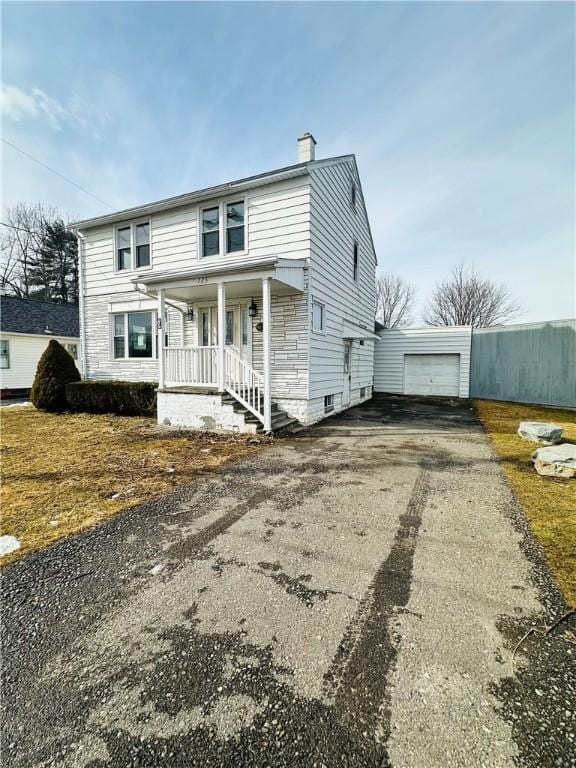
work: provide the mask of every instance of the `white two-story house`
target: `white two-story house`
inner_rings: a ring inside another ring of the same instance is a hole
[[[307,133],[298,140],[298,164],[210,188],[76,223],[79,242],[81,287],[80,317],[82,374],[88,380],[108,379],[158,381],[158,423],[191,428],[274,431],[294,421],[309,424],[372,397],[376,256],[354,155],[315,160],[315,139]]]

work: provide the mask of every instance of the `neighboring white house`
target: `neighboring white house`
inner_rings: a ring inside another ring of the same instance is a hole
[[[380,393],[468,398],[469,390],[471,343],[472,328],[468,326],[410,328],[404,329],[378,329],[379,340],[375,346],[374,377],[374,391]]]
[[[7,295],[0,295],[0,388],[2,397],[27,395],[32,385],[39,359],[51,339],[55,339],[61,343],[76,360],[78,358],[79,344],[79,330],[78,307],[20,298]]]
[[[193,427],[247,431],[278,429],[293,420],[308,424],[372,397],[376,257],[354,155],[315,160],[315,139],[308,133],[298,140],[299,162],[293,166],[74,224],[79,240],[81,285],[80,318],[83,375],[87,379],[158,380],[158,422]]]

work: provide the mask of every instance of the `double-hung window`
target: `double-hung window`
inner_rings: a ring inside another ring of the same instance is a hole
[[[6,369],[10,368],[9,345],[9,340],[5,339],[0,341],[0,369]]]
[[[240,201],[222,203],[210,206],[201,210],[200,218],[201,234],[201,256],[208,257],[245,251],[246,242],[245,219],[245,201]]]
[[[220,217],[219,206],[202,210],[202,254],[204,257],[209,256],[219,255],[220,251]]]
[[[149,222],[135,224],[135,242],[136,258],[135,267],[139,268],[150,265],[150,226]]]
[[[117,271],[131,269],[131,226],[118,228],[116,234],[117,260]]]
[[[356,282],[358,279],[359,257],[359,252],[358,243],[355,242],[353,248],[353,280]]]
[[[325,310],[324,305],[317,301],[313,299],[312,306],[312,329],[315,331],[323,331],[325,323]]]
[[[244,209],[244,202],[237,202],[226,204],[226,252],[230,253],[244,250],[245,244]]]
[[[147,221],[119,227],[116,231],[116,268],[118,271],[142,268],[149,266],[151,262],[150,253],[150,223]]]
[[[131,313],[116,313],[112,317],[113,355],[115,359],[138,358],[152,358],[154,353],[153,312],[133,312]]]

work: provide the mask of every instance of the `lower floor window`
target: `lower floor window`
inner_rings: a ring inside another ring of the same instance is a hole
[[[153,312],[134,312],[132,313],[121,313],[113,315],[113,354],[115,359],[128,358],[152,358],[154,353],[153,326]]]
[[[334,410],[334,394],[329,394],[331,395],[326,395],[324,398],[324,413],[328,413]]]
[[[9,352],[9,341],[5,339],[6,340],[0,340],[0,369],[7,369],[10,367]]]
[[[363,386],[360,390],[360,397],[363,398],[366,396],[366,388],[364,387]]]
[[[76,360],[78,359],[77,346],[76,344],[66,344],[66,349],[75,361]]]

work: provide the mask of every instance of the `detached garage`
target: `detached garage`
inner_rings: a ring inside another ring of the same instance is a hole
[[[374,391],[383,393],[468,398],[469,394],[469,381],[471,338],[471,328],[458,326],[445,328],[399,329],[388,329],[378,330],[379,341],[375,343],[374,382]]]

